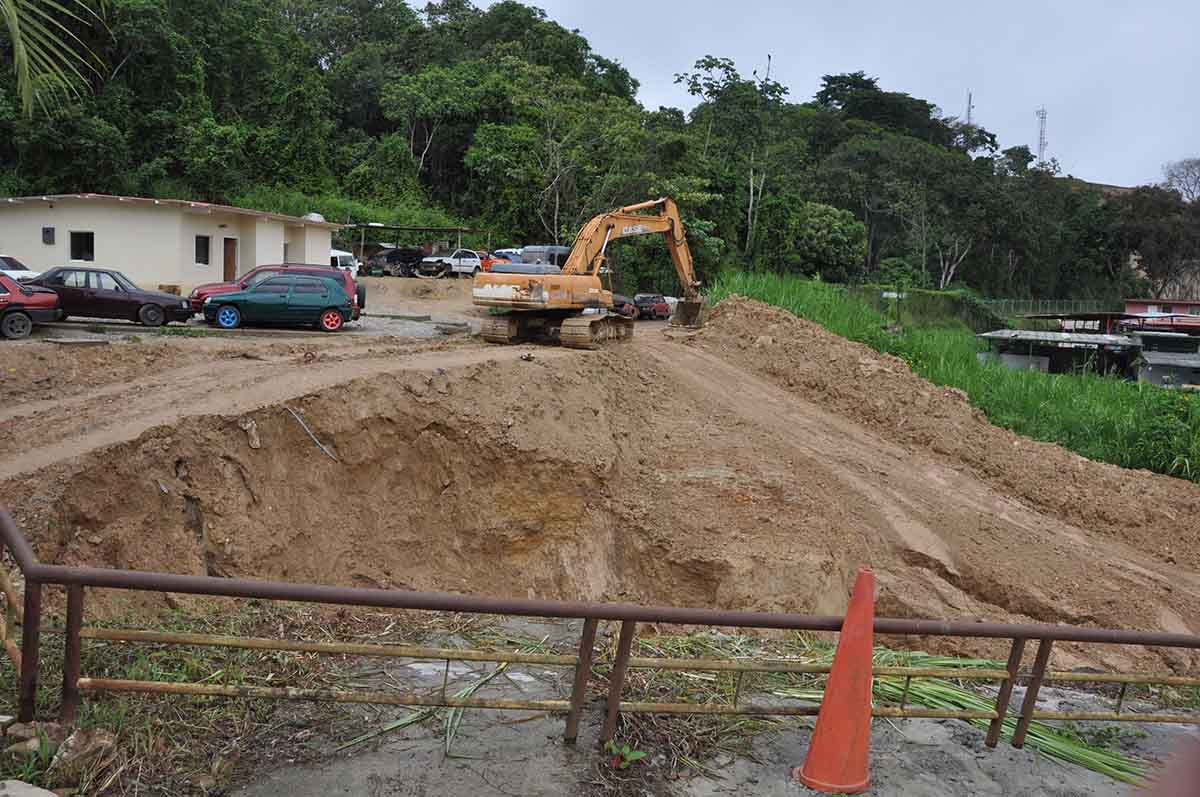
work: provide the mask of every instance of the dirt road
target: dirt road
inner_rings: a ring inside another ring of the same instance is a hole
[[[118,443],[132,440],[153,427],[176,425],[183,417],[240,414],[384,373],[458,367],[493,359],[512,359],[520,353],[513,348],[501,351],[450,344],[343,345],[329,350],[322,348],[324,341],[316,338],[312,343],[289,346],[263,353],[248,347],[223,347],[195,364],[160,369],[63,398],[51,398],[11,404],[0,410],[0,480],[31,472]],[[126,353],[118,349],[108,352],[121,361]],[[30,439],[38,440],[36,448],[27,446]]]
[[[1192,519],[1200,509],[1200,488],[1181,481],[1089,462],[1055,447],[1023,440],[987,424],[960,396],[917,379],[904,365],[765,307],[732,301],[698,334],[673,334],[659,324],[642,324],[633,343],[608,352],[492,347],[473,342],[339,341],[337,345],[297,342],[259,350],[179,341],[177,367],[164,360],[136,374],[121,364],[140,350],[113,346],[86,374],[87,391],[62,382],[50,396],[10,400],[0,411],[0,488],[47,561],[411,588],[825,613],[841,612],[855,568],[871,564],[880,578],[880,615],[1054,622],[1198,632],[1200,546]],[[338,461],[323,456],[281,403],[296,409]],[[1088,653],[1091,663],[1127,664],[1126,651]],[[254,420],[262,449],[250,448],[242,424]],[[1057,666],[1083,662],[1064,645]]]

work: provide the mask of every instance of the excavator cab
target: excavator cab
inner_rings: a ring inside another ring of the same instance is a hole
[[[511,343],[539,338],[555,340],[573,348],[597,348],[607,341],[630,339],[634,322],[613,312],[612,292],[604,287],[600,278],[610,242],[619,238],[650,234],[663,234],[684,293],[672,317],[672,324],[696,327],[701,322],[703,303],[676,203],[669,197],[624,207],[595,217],[580,230],[560,272],[535,274],[507,268],[476,274],[473,290],[473,304],[491,308],[499,314],[489,316],[482,325],[482,337],[490,342]]]

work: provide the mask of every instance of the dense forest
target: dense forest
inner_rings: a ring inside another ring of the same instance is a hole
[[[994,135],[861,72],[825,75],[814,98],[795,98],[758,63],[749,75],[728,59],[709,55],[673,75],[698,101],[693,110],[641,107],[634,75],[537,9],[507,1],[482,10],[463,0],[447,0],[416,10],[402,0],[108,0],[106,25],[79,31],[101,64],[87,92],[54,113],[24,114],[18,100],[9,39],[0,35],[0,195],[84,191],[202,199],[294,213],[318,210],[334,221],[468,225],[480,247],[570,241],[575,230],[595,212],[667,193],[679,199],[702,277],[731,266],[817,276],[828,281],[883,282],[942,288],[968,287],[988,296],[1109,299],[1130,291],[1177,292],[1200,257],[1200,202],[1179,183],[1114,194],[1060,175],[1054,162],[1037,162],[1026,146],[1002,148]],[[624,242],[616,254],[622,288],[673,287],[669,264],[657,241]],[[1141,256],[1142,278],[1129,266],[1134,253]]]

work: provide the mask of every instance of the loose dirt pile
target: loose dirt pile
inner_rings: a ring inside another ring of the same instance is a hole
[[[735,296],[714,308],[712,323],[695,338],[702,347],[770,379],[793,394],[869,428],[891,441],[970,469],[972,474],[1010,495],[1089,530],[1113,537],[1168,564],[1178,563],[1200,571],[1200,526],[1194,520],[1200,512],[1200,488],[1183,480],[1091,461],[1053,444],[1037,442],[992,425],[961,390],[936,386],[913,373],[905,362],[828,332],[825,328],[780,309]]]
[[[632,344],[605,353],[471,346],[416,354],[401,352],[347,369],[348,384],[296,379],[293,397],[283,393],[286,370],[259,408],[209,394],[201,411],[181,406],[168,425],[0,483],[2,501],[12,506],[45,561],[400,588],[821,613],[841,612],[856,567],[871,564],[880,577],[880,615],[1076,623],[1197,632],[1200,604],[1195,527],[1200,490],[1184,482],[1087,462],[1053,446],[1032,443],[990,426],[959,395],[916,378],[906,366],[769,307],[732,299],[717,307],[707,329],[686,335],[643,326]],[[338,461],[324,455],[281,403],[284,398]]]

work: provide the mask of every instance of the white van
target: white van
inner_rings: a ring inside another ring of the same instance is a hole
[[[330,265],[341,270],[350,272],[352,277],[357,279],[360,264],[351,252],[340,250],[330,249]]]

